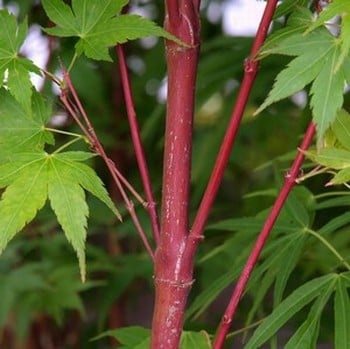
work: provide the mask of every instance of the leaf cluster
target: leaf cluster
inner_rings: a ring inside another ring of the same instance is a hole
[[[322,142],[325,132],[334,121],[337,113],[343,105],[343,98],[345,83],[350,83],[350,61],[349,54],[350,36],[348,35],[350,19],[349,12],[349,3],[342,1],[333,1],[321,14],[317,20],[313,20],[312,12],[304,8],[297,9],[290,15],[286,27],[274,33],[259,53],[259,57],[264,57],[271,54],[287,55],[296,57],[277,76],[273,87],[265,101],[257,110],[256,114],[260,112],[273,103],[290,96],[310,85],[310,104],[314,121],[317,127],[319,147]],[[341,24],[339,30],[339,35],[332,33],[325,25],[328,20],[336,15],[341,15]]]

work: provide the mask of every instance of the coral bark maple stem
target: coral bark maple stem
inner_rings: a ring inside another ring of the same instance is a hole
[[[152,349],[173,349],[178,348],[182,330],[184,313],[188,295],[192,284],[193,263],[185,265],[183,263],[183,257],[188,235],[188,221],[193,122],[195,85],[199,50],[199,33],[200,29],[199,20],[198,4],[192,0],[168,0],[166,4],[165,28],[184,42],[189,46],[182,46],[170,41],[166,41],[166,55],[168,70],[168,90],[163,173],[161,228],[159,243],[156,251],[154,276],[155,286],[155,302],[153,318],[151,346]]]
[[[137,161],[147,201],[147,209],[151,222],[154,239],[157,245],[159,238],[159,222],[156,207],[156,203],[153,192],[149,175],[148,167],[146,162],[146,158],[142,144],[142,143],[133,100],[128,72],[122,45],[117,45],[116,50],[119,61],[120,72],[122,83],[128,118]]]
[[[186,260],[193,260],[198,243],[201,239],[206,222],[220,185],[226,167],[229,159],[230,155],[241,121],[258,69],[258,63],[255,58],[260,48],[263,44],[266,38],[268,31],[278,0],[268,0],[254,40],[252,48],[249,56],[244,63],[244,76],[241,84],[236,103],[233,110],[230,121],[228,126],[222,143],[209,181],[193,223],[189,239],[188,248],[186,251]]]
[[[311,122],[309,125],[302,142],[299,150],[290,170],[285,177],[284,183],[280,191],[260,233],[243,269],[237,283],[220,325],[215,339],[213,349],[221,349],[235,314],[238,304],[255,265],[277,218],[290,192],[296,183],[304,159],[304,155],[303,151],[307,150],[313,139],[315,132],[315,125]]]

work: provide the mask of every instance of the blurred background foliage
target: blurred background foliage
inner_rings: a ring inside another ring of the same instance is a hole
[[[152,266],[127,214],[122,225],[96,200],[89,197],[91,209],[87,250],[88,283],[81,284],[74,255],[49,210],[44,208],[37,219],[11,243],[0,259],[0,347],[5,348],[109,348],[116,344],[107,340],[91,342],[92,338],[105,329],[130,325],[150,326],[152,311]],[[310,118],[303,94],[273,105],[256,118],[253,113],[266,97],[275,77],[288,60],[278,56],[263,60],[221,188],[210,218],[210,223],[197,258],[196,281],[190,299],[186,328],[215,330],[230,291],[250,248],[275,197]],[[324,189],[325,175],[309,181],[295,190],[281,216],[242,303],[233,331],[255,322],[267,315],[273,306],[272,285],[275,279],[283,283],[278,277],[288,255],[292,255],[287,278],[286,294],[308,278],[333,268],[335,258],[313,239],[296,235],[305,227],[316,229],[332,224],[332,243],[345,255],[349,255],[349,218],[347,212],[350,199],[346,194],[338,198],[336,190]],[[248,56],[252,42],[252,37],[232,37],[223,31],[221,10],[228,0],[207,0],[202,5],[202,42],[198,78],[194,136],[192,182],[191,215],[196,211],[209,176],[242,79],[244,59]],[[129,132],[116,58],[113,63],[93,62],[81,57],[74,66],[72,79],[99,136],[120,169],[138,191],[142,189]],[[133,93],[151,176],[158,203],[161,196],[162,157],[165,108],[166,67],[162,40],[151,38],[130,43],[125,46],[132,81]],[[43,42],[30,41],[23,53],[29,55],[41,50],[48,54],[46,70],[59,74],[61,60],[66,65],[73,56],[74,39],[49,39]],[[38,0],[19,0],[2,2],[18,14],[19,21],[27,17],[32,31],[50,25]],[[50,121],[65,130],[78,131],[65,113],[50,80],[46,80],[41,90],[52,99],[55,113]],[[162,1],[132,0],[128,10],[147,15],[161,25],[164,12]],[[119,196],[101,162],[95,160],[94,166],[118,204]],[[331,315],[322,332],[325,343],[331,339],[332,320]],[[148,219],[143,209],[135,206],[145,230],[150,232]],[[210,7],[219,12],[215,21],[208,16]],[[272,265],[265,264],[276,251],[280,251]],[[286,21],[282,16],[271,29],[280,27]],[[286,249],[292,237],[298,242]],[[243,345],[234,337],[238,349]],[[344,102],[349,106],[349,92]],[[294,329],[291,322],[287,329]]]

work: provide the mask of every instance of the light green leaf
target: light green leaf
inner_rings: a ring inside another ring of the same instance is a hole
[[[289,63],[286,69],[279,73],[276,79],[272,89],[264,102],[255,113],[255,115],[259,113],[271,104],[289,96],[303,89],[308,84],[315,79],[324,64],[324,60],[332,49],[332,46],[328,46],[320,55],[320,51],[306,51],[301,55],[296,58]]]
[[[98,198],[107,205],[118,218],[120,220],[122,220],[121,216],[119,212],[110,198],[102,182],[93,169],[88,166],[84,164],[79,163],[76,161],[84,161],[87,156],[95,154],[80,152],[67,152],[65,153],[60,153],[55,155],[55,160],[59,162],[66,170],[70,172],[71,178],[82,186],[86,190]],[[78,156],[81,159],[77,160]]]
[[[141,343],[149,338],[151,334],[151,330],[138,326],[131,326],[129,327],[125,327],[106,331],[93,338],[93,340],[97,340],[109,336],[113,337],[119,341],[124,347],[122,348],[134,348]]]
[[[343,104],[344,78],[342,70],[335,70],[339,53],[339,49],[336,47],[331,54],[324,58],[324,64],[313,83],[311,89],[312,98],[310,103],[313,113],[313,119],[317,126],[317,131],[318,139],[320,140],[329,126],[335,120],[337,113]]]
[[[333,18],[338,15],[346,15],[350,13],[350,3],[346,1],[342,0],[331,0],[333,1],[329,4],[327,6],[320,14],[314,23],[308,28],[307,32],[311,31],[318,27],[322,25],[327,21],[331,20]]]
[[[61,0],[43,0],[42,2],[46,12],[49,17],[57,26],[53,28],[45,28],[46,32],[52,35],[65,37],[70,36],[76,36],[80,38],[76,45],[76,50],[78,54],[84,54],[88,57],[93,59],[111,61],[108,51],[109,47],[134,39],[143,38],[152,35],[160,36],[175,41],[180,44],[182,42],[151,21],[136,15],[120,15],[121,8],[128,2],[125,0],[102,0],[98,1],[92,0],[73,0],[72,5],[73,11]]]
[[[30,114],[12,97],[8,91],[4,89],[0,89],[0,162],[10,157],[14,154],[21,151],[26,151],[26,152],[43,150],[44,144],[47,143],[53,144],[54,140],[52,134],[45,130],[45,124],[51,114],[49,107],[45,103],[39,93],[34,92],[32,98],[32,110]]]
[[[334,148],[324,148],[319,151],[319,153],[309,151],[304,154],[313,161],[323,166],[328,167],[335,169],[342,169],[350,167],[350,151],[342,149]]]
[[[82,280],[85,281],[86,268],[85,263],[85,247],[87,220],[89,213],[85,198],[84,191],[76,181],[72,181],[71,172],[62,162],[57,161],[52,155],[48,162],[48,195],[52,209],[53,209],[62,228],[68,240],[72,245],[77,254],[78,257]]]
[[[100,199],[118,215],[119,214],[100,180],[92,169],[78,161],[83,161],[91,157],[90,153],[78,152],[71,152],[48,155],[45,151],[36,153],[15,153],[10,161],[0,165],[0,187],[7,187],[0,202],[0,252],[4,249],[13,236],[35,217],[36,213],[44,204],[48,197],[59,222],[68,240],[72,245],[78,257],[82,280],[85,281],[85,247],[87,220],[89,212],[85,197],[84,188]]]
[[[194,349],[192,348],[200,349],[208,349],[212,348],[209,336],[206,332],[203,331],[199,332],[187,331],[183,331],[181,336],[180,349]]]
[[[337,117],[332,125],[332,130],[335,134],[336,138],[341,144],[344,147],[348,150],[350,150],[350,115],[348,112],[343,109],[342,109],[337,113]]]
[[[334,175],[334,176],[329,183],[329,185],[336,185],[346,183],[350,181],[350,168],[346,168],[346,169],[341,170]]]
[[[47,171],[45,165],[42,161],[43,157],[42,155],[37,155],[37,161],[34,161],[21,169],[14,180],[6,189],[2,196],[0,203],[0,253],[2,252],[10,240],[28,223],[34,218],[38,210],[42,209],[47,197]]]
[[[0,10],[0,87],[3,84],[5,71],[7,70],[7,85],[10,92],[25,109],[27,112],[30,108],[30,100],[32,92],[32,85],[29,76],[29,71],[30,71],[40,74],[40,70],[31,63],[28,59],[21,58],[18,53],[20,48],[23,43],[27,33],[27,23],[24,22],[18,26],[17,25],[16,17],[8,12],[7,10]]]
[[[304,284],[296,290],[282,302],[279,305],[263,322],[254,333],[246,345],[244,349],[257,349],[277,332],[289,319],[306,305],[321,294],[328,286],[334,282],[334,279],[338,277],[336,274],[330,274],[312,280]]]
[[[285,0],[279,4],[274,14],[274,18],[276,19],[289,13],[293,13],[292,14],[300,8],[303,8],[310,1],[306,0]]]
[[[350,302],[349,295],[346,283],[341,275],[337,283],[335,298],[334,307],[334,313],[335,323],[334,327],[335,331],[335,349],[350,348],[350,334],[349,330],[350,326]]]

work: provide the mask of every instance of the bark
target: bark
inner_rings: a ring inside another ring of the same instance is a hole
[[[193,262],[183,263],[183,254],[186,247],[189,227],[188,216],[191,165],[193,113],[194,113],[194,96],[199,47],[199,33],[200,29],[199,16],[199,2],[185,0],[179,1],[169,0],[166,9],[165,28],[185,42],[188,46],[182,46],[169,41],[166,42],[166,56],[168,68],[168,90],[164,156],[163,175],[163,184],[160,239],[155,256],[155,303],[152,330],[151,348],[156,349],[164,348],[169,349],[178,348],[183,324],[183,317],[185,310],[187,298],[192,284]]]

